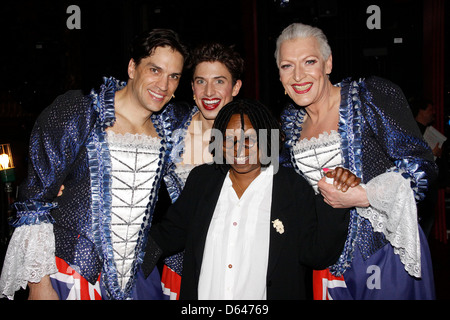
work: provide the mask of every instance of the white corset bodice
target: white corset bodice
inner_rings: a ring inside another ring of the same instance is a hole
[[[342,161],[340,139],[340,135],[335,131],[331,131],[330,135],[327,132],[320,134],[318,138],[304,139],[297,142],[293,147],[293,153],[295,161],[299,169],[308,181],[313,187],[316,193],[318,193],[317,183],[324,175],[323,168],[333,169],[338,166],[342,165]]]
[[[124,289],[130,277],[132,264],[135,259],[135,249],[145,214],[153,182],[155,178],[159,160],[160,139],[142,135],[127,134],[123,135],[108,131],[108,143],[111,157],[112,193],[111,234],[114,252],[114,256],[120,287]]]

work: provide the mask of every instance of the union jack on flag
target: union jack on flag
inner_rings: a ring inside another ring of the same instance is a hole
[[[61,300],[102,300],[100,285],[100,275],[95,284],[93,285],[84,278],[62,259],[56,257],[56,264],[59,272],[50,276],[52,281],[52,285],[57,292]]]
[[[333,300],[333,299],[330,293],[330,289],[339,288],[345,288],[347,287],[343,276],[338,277],[334,276],[330,273],[329,268],[324,270],[313,270],[313,282],[314,300]]]

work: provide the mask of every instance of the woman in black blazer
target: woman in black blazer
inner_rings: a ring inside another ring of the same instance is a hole
[[[198,282],[205,283],[211,273],[217,272],[219,278],[235,266],[230,263],[222,270],[215,265],[218,250],[212,243],[213,225],[223,228],[216,219],[223,207],[220,203],[228,199],[224,194],[235,197],[236,203],[246,205],[248,209],[238,214],[258,214],[253,208],[264,209],[244,197],[249,194],[257,195],[270,194],[263,199],[270,202],[267,217],[257,218],[260,226],[257,232],[267,232],[267,244],[243,234],[243,238],[239,238],[237,264],[247,266],[241,270],[258,269],[263,272],[263,276],[250,277],[248,286],[237,285],[236,291],[255,290],[255,295],[235,291],[232,297],[251,299],[307,299],[307,292],[305,279],[308,268],[323,269],[335,262],[341,253],[346,237],[349,218],[348,209],[334,209],[325,203],[320,195],[316,196],[311,186],[291,168],[278,167],[278,159],[280,140],[272,140],[273,136],[280,133],[278,123],[267,108],[255,101],[235,100],[223,108],[216,118],[210,146],[214,157],[214,164],[206,164],[193,169],[179,198],[169,209],[162,221],[151,228],[142,270],[149,275],[159,258],[185,250],[180,299],[198,300],[201,291],[200,299],[227,299],[228,294],[213,295],[208,291],[218,291],[219,282],[200,286]],[[352,187],[359,183],[353,174],[347,172],[343,175],[340,168],[340,182]],[[267,169],[274,174],[260,178]],[[242,129],[238,134],[230,135],[230,130]],[[215,246],[230,247],[231,243],[226,242]],[[255,264],[261,256],[265,264]],[[239,224],[235,222],[229,228],[238,228]],[[262,179],[270,179],[269,183],[260,183]],[[260,190],[260,185],[266,185],[265,190]],[[205,258],[209,263],[203,265]],[[258,291],[256,287],[264,289]]]

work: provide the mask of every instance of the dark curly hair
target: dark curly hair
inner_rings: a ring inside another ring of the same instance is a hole
[[[141,60],[147,57],[151,56],[158,47],[169,47],[178,52],[182,55],[186,62],[189,56],[189,51],[187,47],[181,42],[177,33],[172,30],[168,29],[153,29],[153,30],[144,32],[135,37],[131,45],[130,49],[130,53],[131,57],[138,66]]]
[[[240,55],[235,49],[234,46],[227,46],[223,44],[216,42],[211,42],[209,43],[204,43],[193,49],[189,60],[188,67],[193,75],[197,65],[203,62],[219,62],[225,65],[232,77],[233,86],[241,77],[244,71],[244,61]]]

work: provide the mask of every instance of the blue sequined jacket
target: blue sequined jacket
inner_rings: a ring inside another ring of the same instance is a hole
[[[435,181],[437,174],[437,170],[431,150],[422,137],[403,94],[399,87],[383,78],[371,77],[357,81],[346,79],[337,85],[341,87],[340,121],[338,129],[341,139],[341,151],[344,167],[349,169],[362,179],[362,183],[366,183],[376,176],[391,170],[401,172],[404,177],[409,178],[417,201],[422,200],[430,181]],[[365,260],[388,242],[382,233],[374,232],[369,221],[359,216],[353,208],[345,248],[339,260],[330,270],[336,275],[340,275],[351,265],[353,250],[357,245]],[[291,154],[291,149],[299,139],[301,134],[301,126],[306,113],[305,109],[290,104],[282,112],[281,116],[282,128],[286,136],[285,151],[280,160],[284,166],[293,166],[301,174],[295,163]]]
[[[54,227],[56,256],[64,260],[91,283],[95,283],[101,271],[106,276],[102,279],[112,298],[120,299],[131,287],[121,292],[116,277],[109,224],[111,217],[111,175],[111,164],[105,129],[115,123],[114,100],[115,92],[124,87],[125,83],[112,78],[106,79],[98,91],[92,90],[88,96],[78,91],[70,91],[58,97],[38,118],[32,132],[30,141],[28,177],[21,186],[18,201],[15,205],[18,214],[12,226],[19,227],[25,224],[53,223]],[[161,139],[160,159],[155,182],[152,187],[147,209],[145,222],[142,224],[133,266],[134,274],[142,261],[146,239],[162,178],[170,168],[168,164],[169,155],[174,141],[171,133],[184,123],[189,114],[185,107],[170,103],[162,112],[152,115],[151,119]],[[62,196],[56,197],[61,185],[66,186]],[[129,281],[130,287],[134,281]]]

